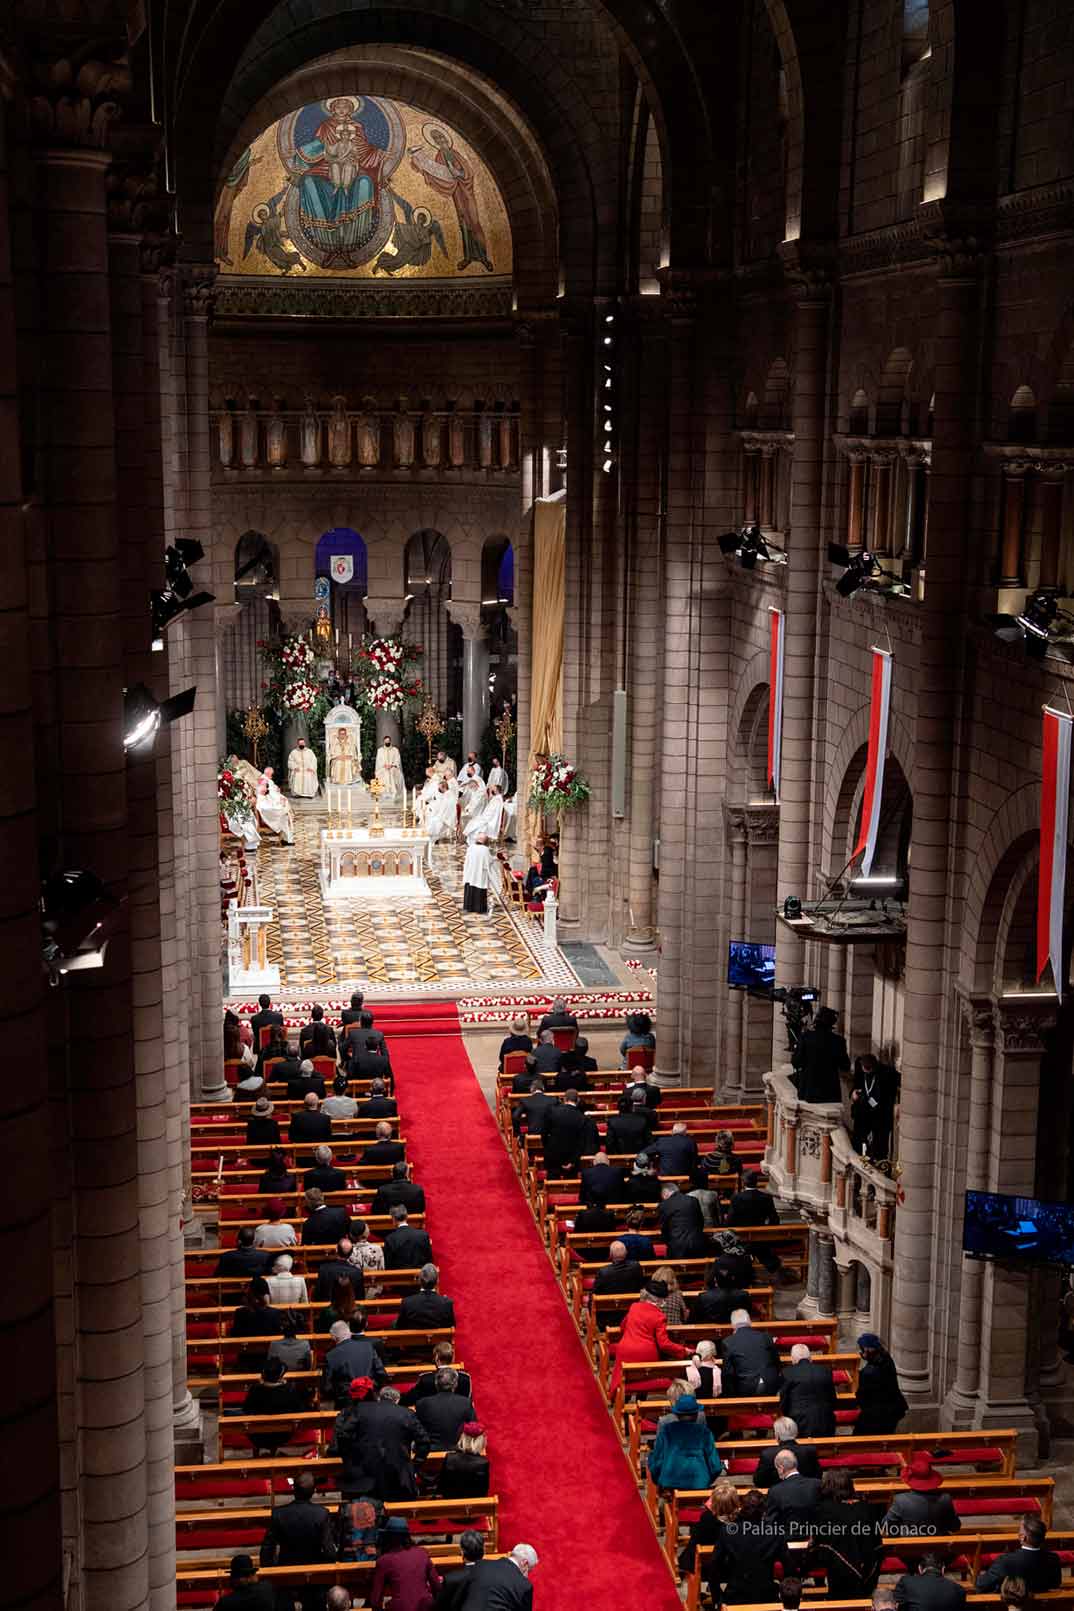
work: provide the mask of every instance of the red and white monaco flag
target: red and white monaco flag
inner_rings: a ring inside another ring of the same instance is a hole
[[[1057,996],[1063,1000],[1063,927],[1073,719],[1070,715],[1045,707],[1043,713],[1043,754],[1037,930],[1037,982],[1050,963]]]
[[[770,667],[767,772],[767,780],[778,802],[780,795],[782,722],[783,712],[785,618],[782,610],[770,606]]]
[[[860,832],[852,860],[861,855],[860,876],[867,877],[871,871],[877,845],[889,724],[893,659],[889,651],[873,648],[873,659],[870,720],[865,782]]]

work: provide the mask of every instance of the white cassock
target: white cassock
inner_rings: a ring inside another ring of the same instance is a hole
[[[456,765],[454,761],[451,757],[445,757],[444,761],[439,761],[435,763],[435,770],[438,777],[443,777],[450,780],[456,777]]]
[[[279,834],[285,843],[293,843],[294,827],[292,808],[273,780],[263,777],[258,787],[257,802],[258,814],[267,827]]]
[[[427,780],[417,798],[415,810],[415,816],[419,825],[424,826],[427,820],[429,810],[432,803],[439,791],[439,779],[435,777]]]
[[[308,746],[302,748],[296,747],[288,754],[287,765],[289,786],[291,795],[302,798],[315,798],[318,792],[318,763],[316,753]]]
[[[486,913],[488,909],[488,893],[493,884],[495,863],[488,844],[474,843],[469,848],[465,858],[463,870],[464,893],[463,910],[472,912]]]
[[[491,768],[487,782],[487,788],[497,787],[505,796],[508,790],[509,782],[507,773],[497,761]]]
[[[402,791],[402,773],[400,752],[393,744],[383,745],[377,750],[375,770],[375,776],[381,782],[384,795],[389,798],[396,798]]]
[[[471,845],[478,836],[486,835],[492,845],[499,838],[503,823],[504,811],[504,803],[502,797],[495,795],[488,795],[485,805],[473,823],[466,831],[466,838]]]
[[[472,830],[487,801],[487,793],[484,783],[467,768],[459,781],[459,791],[462,804],[460,826],[464,835],[468,835]]]
[[[471,770],[478,778],[483,780],[482,768],[480,764],[476,762],[468,762],[464,765],[463,772],[464,775],[468,774]]]
[[[426,810],[424,825],[426,832],[434,842],[455,838],[458,792],[452,784],[444,791],[437,790]]]
[[[225,818],[230,832],[242,841],[245,850],[255,850],[260,846],[261,838],[256,826],[256,818],[252,815],[240,820],[229,817]]]
[[[517,796],[504,800],[504,819],[502,832],[505,840],[516,840],[517,806]]]

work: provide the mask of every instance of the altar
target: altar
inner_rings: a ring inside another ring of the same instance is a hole
[[[376,898],[382,901],[401,896],[427,898],[431,892],[425,877],[425,870],[431,867],[431,839],[419,828],[385,827],[381,833],[373,834],[365,827],[347,826],[321,829],[320,885],[325,900]]]

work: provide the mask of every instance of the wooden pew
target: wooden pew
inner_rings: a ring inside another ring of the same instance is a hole
[[[360,1198],[353,1192],[327,1194],[326,1201],[337,1200],[349,1207],[352,1220],[361,1219],[373,1234],[373,1241],[381,1242],[387,1232],[394,1228],[394,1221],[388,1216],[371,1216],[364,1212]],[[244,1227],[255,1229],[267,1221],[267,1212],[262,1212],[251,1217],[221,1219],[218,1223],[218,1239],[221,1251],[237,1246],[238,1231]],[[304,1213],[287,1216],[280,1223],[290,1223],[298,1230],[306,1217]],[[410,1215],[408,1222],[412,1228],[424,1228],[424,1215]]]
[[[776,1320],[761,1328],[769,1333],[783,1355],[797,1342],[804,1342],[828,1354],[835,1351],[838,1322],[833,1320],[796,1320]],[[688,1344],[704,1340],[717,1342],[731,1335],[734,1328],[728,1324],[714,1324],[701,1321],[688,1321],[682,1324],[667,1327],[672,1340]],[[621,1326],[610,1326],[598,1335],[596,1363],[601,1382],[607,1382],[613,1365],[613,1350],[621,1334]],[[664,1360],[662,1364],[674,1366],[675,1360]]]
[[[637,1396],[647,1382],[669,1381],[681,1377],[685,1361],[672,1358],[644,1361],[629,1361],[624,1363],[619,1384],[611,1400],[617,1421],[621,1423],[624,1404],[630,1396]],[[840,1400],[856,1393],[861,1359],[859,1353],[817,1352],[813,1353],[813,1362],[831,1367]],[[669,1329],[669,1337],[685,1343],[691,1341],[699,1328],[688,1326]],[[600,1376],[601,1384],[606,1396],[611,1396],[610,1379],[614,1362],[609,1354],[606,1361],[607,1373]],[[789,1350],[780,1352],[781,1364],[785,1370],[790,1362]],[[711,1402],[732,1404],[734,1400],[721,1398]],[[650,1398],[655,1388],[643,1394]]]
[[[370,1328],[369,1337],[376,1341],[381,1354],[414,1361],[416,1370],[429,1370],[429,1354],[438,1341],[454,1344],[454,1328],[392,1328]],[[187,1344],[188,1364],[196,1364],[203,1375],[211,1366],[218,1376],[226,1366],[237,1364],[242,1353],[247,1350],[257,1351],[261,1346],[266,1353],[274,1337],[252,1338],[235,1338],[222,1331],[214,1336],[188,1336]],[[310,1343],[315,1359],[321,1359],[333,1344],[328,1332],[302,1332],[299,1336]]]
[[[367,1599],[375,1568],[375,1560],[359,1562],[339,1562],[313,1566],[294,1566],[263,1568],[258,1572],[259,1580],[271,1586],[319,1585],[326,1589],[336,1584],[346,1585],[354,1594]],[[231,1587],[227,1563],[207,1564],[199,1562],[194,1565],[179,1563],[176,1573],[178,1606],[187,1611],[201,1611],[215,1605],[217,1598]],[[444,1545],[429,1542],[426,1546],[441,1576],[464,1563],[456,1544]],[[502,1559],[496,1551],[487,1551],[485,1559]]]
[[[182,1552],[211,1551],[225,1559],[236,1550],[255,1551],[263,1538],[274,1509],[270,1507],[223,1508],[215,1510],[178,1511],[176,1515],[176,1548]],[[494,1550],[498,1547],[498,1495],[465,1499],[414,1499],[385,1505],[388,1514],[407,1517],[415,1538],[421,1542],[425,1534],[448,1536],[472,1529],[480,1531]]]
[[[609,1294],[583,1293],[580,1275],[573,1274],[567,1290],[572,1313],[580,1307],[581,1313],[580,1326],[584,1326],[583,1339],[592,1359],[596,1363],[602,1338],[606,1331],[619,1331],[619,1325],[601,1327],[601,1319],[624,1314],[631,1304],[640,1297],[640,1292],[629,1294]],[[748,1288],[754,1321],[758,1324],[772,1324],[773,1288]],[[682,1294],[688,1305],[700,1292],[700,1287],[682,1288]],[[721,1334],[729,1328],[710,1325],[701,1334],[710,1338]],[[778,1322],[781,1329],[786,1322]]]
[[[761,1245],[775,1248],[787,1269],[803,1270],[808,1261],[808,1225],[787,1222],[778,1227],[748,1227],[737,1229],[735,1233],[748,1249]],[[566,1244],[560,1248],[558,1275],[565,1292],[569,1287],[569,1278],[572,1273],[580,1275],[584,1291],[588,1291],[593,1279],[608,1260],[588,1262],[572,1257],[576,1248],[591,1252],[594,1243],[606,1250],[615,1233],[584,1234],[568,1233]],[[682,1285],[683,1276],[704,1279],[713,1262],[717,1250],[714,1244],[712,1253],[702,1257],[685,1259],[663,1257],[640,1262],[644,1273],[668,1265],[675,1269]]]

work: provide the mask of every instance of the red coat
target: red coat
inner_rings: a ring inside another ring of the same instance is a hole
[[[667,1333],[666,1319],[661,1309],[652,1302],[642,1299],[632,1304],[624,1319],[620,1339],[615,1349],[615,1366],[611,1380],[612,1392],[618,1387],[621,1375],[621,1366],[624,1361],[635,1362],[655,1361],[659,1356],[687,1357],[692,1350],[671,1340]]]

